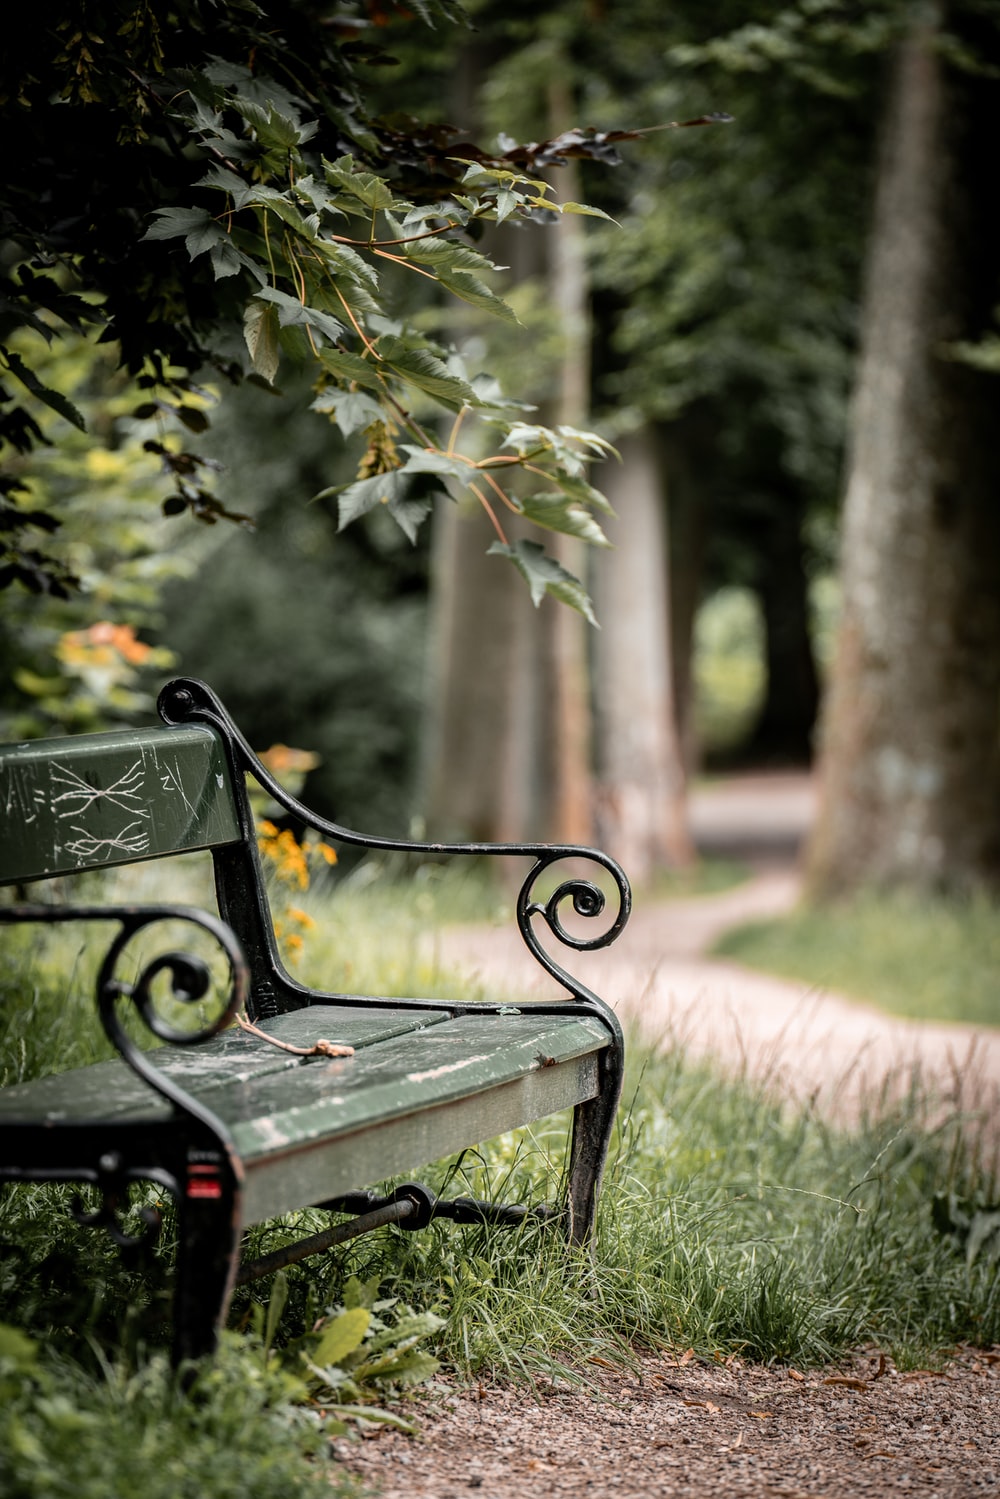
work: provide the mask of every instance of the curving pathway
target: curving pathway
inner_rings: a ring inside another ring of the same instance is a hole
[[[795,861],[814,808],[813,788],[807,775],[749,775],[695,791],[690,814],[696,840],[702,851],[742,858],[755,870],[749,882],[719,895],[638,903],[628,928],[613,948],[601,953],[568,956],[567,966],[613,1005],[620,1017],[657,1044],[682,1044],[691,1055],[712,1055],[728,1068],[771,1083],[796,1099],[810,1099],[830,1118],[850,1118],[865,1098],[886,1088],[905,1088],[915,1067],[948,1104],[985,1110],[1000,1124],[1000,1029],[918,1022],[897,1018],[834,992],[764,975],[706,955],[722,932],[745,921],[778,915],[792,908],[801,890]],[[482,980],[484,989],[524,998],[558,992],[508,929],[449,929],[441,939],[440,956]]]

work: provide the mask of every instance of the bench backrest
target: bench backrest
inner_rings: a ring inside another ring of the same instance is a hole
[[[240,819],[221,737],[209,726],[191,725],[91,734],[0,746],[0,884],[18,883],[228,844],[241,840]]]
[[[316,1002],[316,995],[286,971],[278,951],[258,850],[255,823],[245,783],[248,775],[285,811],[328,841],[359,849],[434,857],[500,855],[532,860],[517,897],[516,918],[521,937],[541,967],[579,1001],[617,1025],[606,1005],[562,968],[545,946],[536,926],[579,953],[607,946],[625,926],[632,902],[627,878],[613,859],[593,849],[553,844],[424,843],[362,834],[316,815],[283,788],[262,764],[210,687],[194,679],[180,678],[165,685],[156,703],[163,726],[0,746],[0,886],[146,860],[197,849],[211,849],[219,915],[239,941],[253,982],[247,1008],[251,1020],[267,1019]],[[589,939],[569,932],[560,918],[569,900],[577,916],[598,917],[605,908],[604,893],[587,877],[564,878],[544,901],[537,897],[541,878],[567,859],[582,859],[611,877],[617,892],[617,911],[604,931]],[[127,927],[136,911],[117,905],[106,912]],[[19,919],[42,919],[22,905],[0,909],[0,920],[16,910]],[[369,1005],[396,1007],[417,1001],[368,997]],[[66,906],[57,919],[75,921],[74,907]]]

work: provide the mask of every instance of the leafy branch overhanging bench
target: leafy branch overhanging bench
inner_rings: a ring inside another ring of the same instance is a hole
[[[174,1357],[177,1363],[211,1353],[235,1284],[389,1221],[419,1229],[434,1216],[515,1224],[528,1214],[559,1219],[574,1244],[589,1238],[622,1080],[623,1035],[612,1009],[558,965],[539,940],[539,926],[577,951],[607,946],[629,918],[631,892],[621,868],[603,852],[570,846],[412,843],[363,835],[317,817],[278,784],[257,758],[215,694],[199,680],[177,679],[165,687],[158,701],[161,726],[0,747],[0,802],[4,809],[0,885],[13,885],[208,847],[213,855],[219,915],[186,907],[28,904],[0,905],[0,922],[116,921],[118,928],[100,968],[96,996],[103,1027],[122,1057],[0,1090],[0,1182],[76,1181],[97,1187],[103,1205],[87,1219],[126,1243],[117,1212],[132,1182],[151,1180],[176,1200],[178,1227],[174,1304]],[[365,849],[443,855],[529,856],[532,862],[516,901],[517,928],[535,958],[568,992],[568,997],[523,1005],[312,992],[289,975],[278,956],[259,858],[247,773],[282,807],[329,840]],[[439,1200],[417,1182],[382,1197],[358,1190],[572,1105],[574,1112],[565,1204],[557,1209]],[[179,918],[206,931],[225,955],[229,987],[214,1016],[194,1029],[177,1024],[177,1010],[203,1000],[212,987],[208,964],[190,953],[162,950],[136,973],[132,940],[155,923]],[[329,1229],[266,1259],[239,1264],[242,1231],[249,1224],[315,1204],[341,1215]],[[606,898],[595,881],[572,874],[542,900],[533,895],[553,865],[569,858],[588,860],[610,878],[616,903],[595,938],[571,933],[561,919],[569,901],[578,916],[600,917]],[[352,1055],[298,1055],[231,1024],[240,1013],[278,1039],[307,1053],[325,1038],[346,1044]],[[144,1052],[131,1038],[121,1013],[131,1006],[165,1046]]]

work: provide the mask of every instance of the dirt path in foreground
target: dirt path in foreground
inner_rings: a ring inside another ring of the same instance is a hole
[[[335,1449],[343,1464],[386,1499],[523,1499],[524,1494],[563,1499],[704,1499],[716,1493],[726,1499],[871,1499],[915,1494],[923,1499],[967,1499],[1000,1493],[1000,1351],[963,1351],[941,1375],[928,1371],[901,1373],[875,1353],[839,1370],[804,1373],[742,1365],[738,1360],[711,1367],[655,1356],[644,1357],[628,1372],[590,1366],[591,1388],[577,1389],[557,1381],[533,1391],[502,1386],[459,1387],[442,1380],[405,1409],[422,1427],[416,1438],[388,1431],[371,1440],[338,1442]]]

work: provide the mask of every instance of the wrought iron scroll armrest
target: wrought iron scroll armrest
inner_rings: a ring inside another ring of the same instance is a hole
[[[352,846],[378,851],[447,856],[527,856],[535,860],[519,891],[516,909],[518,929],[536,960],[575,996],[605,1008],[600,1001],[562,969],[541,946],[532,920],[539,916],[558,941],[578,951],[592,951],[607,946],[619,936],[631,913],[631,892],[628,879],[617,862],[599,850],[583,846],[547,844],[423,842],[366,835],[318,816],[281,786],[259,760],[215,693],[198,679],[178,678],[165,686],[158,699],[158,712],[166,724],[202,723],[217,729],[226,745],[234,773],[249,773],[277,804],[323,837]],[[596,937],[584,938],[572,935],[564,926],[559,911],[569,899],[577,915],[593,919],[603,913],[606,903],[604,892],[591,880],[576,877],[565,881],[544,901],[532,898],[539,879],[555,863],[572,859],[596,864],[610,876],[616,891],[617,909],[607,928]]]
[[[95,989],[102,1026],[121,1057],[144,1081],[177,1109],[203,1122],[215,1136],[221,1128],[214,1116],[154,1065],[151,1056],[134,1043],[122,1024],[119,1001],[132,1003],[148,1029],[161,1040],[179,1046],[195,1046],[222,1032],[244,1006],[249,988],[249,974],[242,948],[230,927],[209,912],[186,906],[16,905],[0,909],[0,922],[118,921],[120,927],[102,962]],[[175,1027],[157,1013],[152,986],[159,974],[168,974],[173,999],[183,1004],[196,1003],[206,996],[211,985],[211,973],[205,961],[197,955],[169,949],[144,964],[134,979],[128,981],[115,975],[128,943],[141,929],[164,920],[184,920],[204,930],[219,944],[228,959],[231,983],[225,1004],[216,1016],[196,1030]]]
[[[626,876],[618,864],[600,851],[583,847],[553,847],[537,851],[536,861],[520,889],[516,907],[516,919],[521,936],[539,964],[577,997],[598,1005],[603,1012],[606,1007],[554,960],[539,941],[533,918],[540,917],[558,942],[579,952],[600,950],[614,942],[623,930],[631,911],[631,889]],[[533,899],[533,892],[542,876],[552,865],[570,858],[596,864],[608,874],[614,882],[618,905],[609,925],[594,937],[576,936],[564,927],[560,912],[568,900],[577,916],[596,919],[604,912],[607,902],[603,890],[590,879],[575,877],[562,881],[546,900]]]

